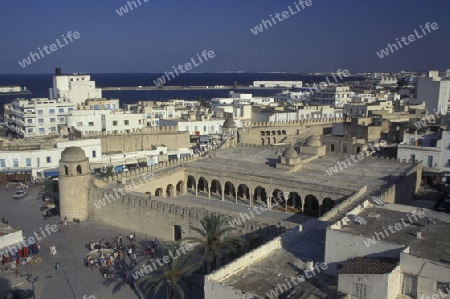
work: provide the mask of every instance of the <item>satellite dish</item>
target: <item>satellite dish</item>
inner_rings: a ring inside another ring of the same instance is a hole
[[[360,225],[366,225],[367,223],[367,221],[362,217],[358,215],[350,214],[346,216],[353,224]]]
[[[383,206],[384,204],[384,202],[380,197],[376,196],[370,196],[368,200],[373,204],[373,211],[367,215],[370,217],[374,217],[376,218],[380,216],[380,214],[377,214],[376,211],[376,206]]]

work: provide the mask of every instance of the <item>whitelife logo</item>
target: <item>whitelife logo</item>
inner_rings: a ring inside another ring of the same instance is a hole
[[[380,60],[381,59],[390,54],[389,51],[390,50],[392,54],[394,51],[398,51],[399,49],[398,47],[402,48],[402,44],[400,41],[401,40],[405,46],[408,45],[416,40],[417,39],[415,38],[420,39],[428,34],[427,33],[424,28],[420,25],[421,30],[423,34],[424,35],[420,35],[418,31],[414,29],[414,34],[410,34],[406,39],[406,37],[402,36],[403,37],[399,40],[397,37],[396,39],[398,46],[394,43],[392,44],[388,43],[387,47],[375,53],[379,56]],[[437,23],[435,22],[432,23],[428,22],[425,25],[426,30],[427,28],[428,33],[431,33],[431,28],[432,30],[436,30],[439,28]],[[405,40],[408,39],[409,43]]]
[[[167,82],[168,82],[172,79],[174,79],[179,76],[177,69],[182,73],[186,73],[188,71],[192,70],[192,65],[196,67],[204,63],[204,62],[201,57],[205,60],[206,61],[208,61],[208,57],[211,59],[215,57],[215,54],[213,50],[203,50],[203,51],[200,58],[200,55],[198,53],[196,54],[199,62],[201,63],[197,64],[193,57],[191,60],[192,64],[189,62],[184,64],[184,65],[179,64],[177,68],[173,65],[173,69],[176,74],[176,77],[173,72],[169,71],[169,72],[166,71],[163,76],[160,77],[153,81],[156,86],[159,87],[165,84],[166,82],[166,76],[167,78]],[[183,66],[185,67],[185,70],[183,70]],[[172,76],[172,78],[169,77]]]
[[[299,0],[298,2],[299,3],[295,2],[294,3],[296,10],[292,10],[291,6],[288,6],[289,11],[284,11],[280,14],[281,13],[276,13],[275,16],[278,21],[281,22],[286,19],[298,13],[302,10],[305,10],[307,6],[308,7],[312,5],[312,0],[308,0],[304,1],[303,0]],[[277,23],[273,15],[270,15],[272,22],[269,20],[264,20],[263,18],[262,23],[261,23],[253,28],[250,29],[253,34],[256,35],[263,32],[265,27],[265,29],[267,29],[277,24]],[[301,6],[301,10],[299,6],[299,4]]]
[[[64,47],[70,43],[66,40],[69,39],[71,43],[72,42],[77,39],[81,38],[80,32],[76,31],[72,33],[72,31],[69,31],[65,37],[64,33],[62,36],[65,43],[66,44],[62,44],[59,39],[58,37],[56,40],[56,44],[54,43],[49,46],[44,45],[42,50],[39,46],[38,48],[38,52],[40,53],[36,53],[30,52],[29,56],[21,61],[18,62],[21,67],[24,68],[30,65],[32,61],[34,62],[37,60],[39,60],[45,56],[43,52],[43,51],[47,54],[51,54],[51,53],[56,51],[59,49]]]

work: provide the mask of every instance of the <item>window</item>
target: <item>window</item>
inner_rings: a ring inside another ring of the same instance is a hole
[[[49,156],[47,157],[46,158],[46,163],[51,163],[51,157]]]
[[[13,159],[13,167],[19,167],[19,164],[18,159]]]
[[[51,114],[55,114],[55,109],[49,109],[49,113]]]
[[[141,125],[142,124],[142,120],[138,120],[138,124]]]
[[[194,129],[194,131],[198,131],[198,126],[195,126]]]
[[[124,125],[129,125],[129,120],[125,120],[124,123]]]
[[[411,154],[411,161],[414,162],[415,162],[416,158],[415,160],[415,155],[413,154]]]
[[[31,124],[33,120],[31,119],[27,119],[27,123],[30,124]]]
[[[5,159],[0,159],[0,166],[2,167],[6,167]]]
[[[77,122],[77,127],[82,127],[83,125],[83,123],[81,122]]]
[[[56,132],[56,127],[51,127],[50,130],[52,132]]]
[[[28,133],[32,133],[33,132],[33,128],[28,128],[27,131]]]
[[[348,152],[348,148],[347,145],[344,145],[343,148],[343,153],[347,153]]]
[[[417,297],[417,276],[405,273],[404,273],[403,277],[402,294],[415,298]]]
[[[92,157],[95,158],[96,156],[96,152],[94,149],[92,152]]]
[[[56,122],[56,118],[50,118],[50,122]]]
[[[174,225],[174,241],[178,241],[181,240],[182,236],[182,231],[181,226],[177,225]]]
[[[37,114],[39,115],[43,115],[43,110],[37,110]]]
[[[433,156],[428,156],[428,160],[427,163],[428,167],[433,167]]]
[[[151,118],[151,113],[147,113],[147,118]]]
[[[57,120],[59,120],[59,122],[65,122],[65,117],[61,117]]]
[[[58,111],[60,113],[64,113],[64,108],[59,108]]]
[[[73,111],[75,109],[73,108],[68,108],[68,112]]]
[[[335,147],[334,144],[331,144],[330,147],[330,151],[333,152],[335,151]]]
[[[26,165],[27,167],[31,167],[31,158],[26,158]]]
[[[356,154],[359,154],[361,151],[361,147],[359,146],[357,147],[356,148]]]
[[[189,131],[189,126],[186,126],[185,129],[185,131]]]
[[[40,158],[37,158],[37,167],[41,166],[40,165]]]
[[[208,131],[207,130],[207,126],[204,126],[203,129],[204,132]]]
[[[45,133],[45,128],[39,128],[39,133]]]
[[[113,126],[117,126],[118,124],[118,122],[117,121],[113,121],[112,124]]]
[[[40,124],[44,123],[44,119],[43,118],[39,118],[38,121],[39,125]]]
[[[90,122],[89,121],[88,126],[94,126],[94,122]]]

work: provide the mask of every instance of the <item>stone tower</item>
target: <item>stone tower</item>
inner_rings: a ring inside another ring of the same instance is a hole
[[[59,168],[59,179],[60,201],[60,217],[64,219],[65,215],[69,220],[76,218],[82,220],[86,220],[88,216],[88,189],[91,178],[91,174],[89,166],[89,161],[84,151],[79,147],[67,147],[62,153]]]

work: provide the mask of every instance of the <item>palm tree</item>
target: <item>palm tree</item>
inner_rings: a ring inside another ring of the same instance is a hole
[[[211,102],[207,100],[202,97],[197,97],[196,100],[199,101],[201,107],[203,107],[209,109],[211,108]]]
[[[221,259],[227,256],[228,254],[237,252],[240,246],[244,246],[245,241],[242,237],[232,236],[226,236],[228,232],[234,231],[236,228],[227,225],[224,219],[219,215],[211,214],[203,217],[201,221],[202,228],[201,229],[191,226],[191,229],[195,231],[201,235],[201,237],[188,237],[183,240],[193,243],[197,243],[201,252],[203,262],[207,262],[207,273],[211,272],[211,264],[215,258],[216,264],[216,268],[219,268]]]
[[[105,167],[105,172],[106,176],[113,176],[114,174],[114,165],[110,164],[106,166]]]
[[[199,269],[200,263],[193,263],[193,257],[192,252],[188,252],[175,259],[170,259],[170,261],[163,266],[147,275],[144,276],[138,280],[138,283],[143,292],[146,297],[150,296],[152,292],[156,295],[160,290],[162,286],[166,286],[167,294],[169,299],[174,299],[178,296],[179,298],[184,299],[185,295],[183,288],[183,284],[190,286],[195,285],[200,288],[201,287],[190,279],[194,272]]]

